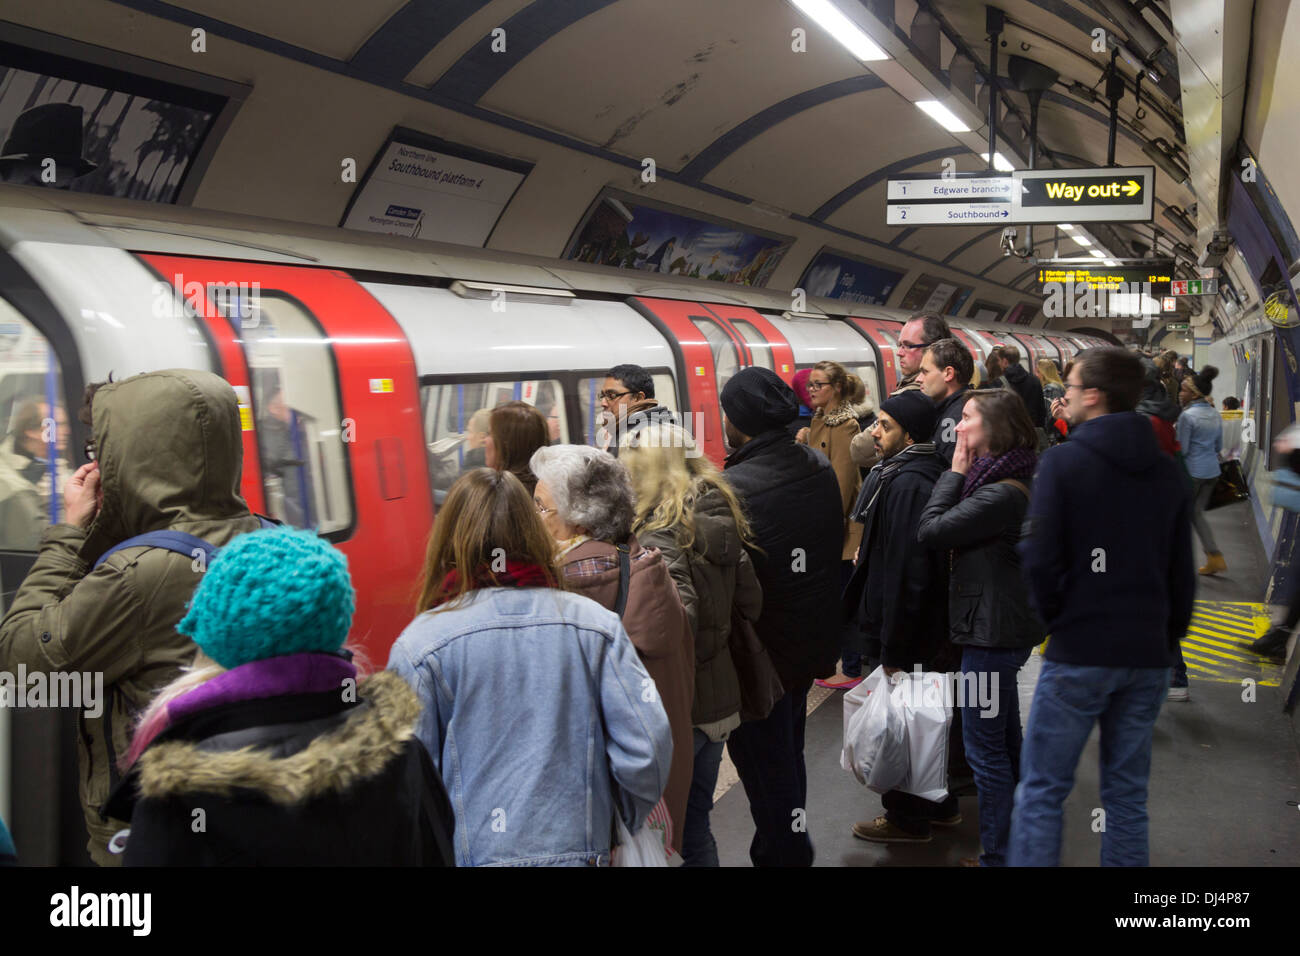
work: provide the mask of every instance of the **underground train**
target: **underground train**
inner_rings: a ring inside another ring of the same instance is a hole
[[[67,449],[80,449],[88,436],[75,415],[85,383],[169,367],[205,368],[224,376],[239,397],[244,441],[243,495],[253,510],[302,527],[313,527],[346,553],[359,597],[352,638],[381,667],[392,642],[408,622],[434,509],[465,464],[468,421],[475,411],[513,398],[530,402],[546,413],[554,440],[589,444],[595,437],[598,392],[607,368],[631,361],[653,372],[659,401],[687,415],[704,453],[720,464],[725,452],[718,396],[725,381],[742,366],[764,365],[784,378],[827,358],[859,374],[876,402],[898,383],[896,348],[905,312],[812,298],[794,313],[790,294],[450,245],[24,187],[0,187],[0,413],[6,423],[35,396],[68,419]],[[981,362],[995,345],[1016,343],[1027,368],[1044,356],[1063,364],[1082,348],[1106,343],[1099,337],[953,318],[954,331]],[[35,542],[0,542],[0,575],[8,600],[34,558]],[[49,519],[59,521],[59,495],[51,495]]]

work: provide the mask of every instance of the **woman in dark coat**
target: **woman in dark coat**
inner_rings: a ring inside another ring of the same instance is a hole
[[[343,649],[355,603],[344,556],[313,533],[280,527],[242,535],[223,548],[204,574],[179,631],[193,638],[200,651],[195,666],[163,690],[145,712],[123,763],[128,774],[109,799],[109,815],[132,821],[125,842],[125,865],[293,865],[454,865],[451,841],[455,818],[443,785],[415,734],[420,702],[398,674],[383,672],[364,678]]]
[[[1022,401],[1013,391],[977,391],[966,404],[959,425],[952,469],[939,477],[919,525],[919,540],[927,547],[952,551],[949,591],[950,638],[962,651],[961,679],[958,685],[965,753],[978,787],[983,866],[1004,866],[1022,741],[1016,677],[1034,646],[1044,639],[1043,627],[1030,608],[1016,552],[1036,461],[1037,435]]]

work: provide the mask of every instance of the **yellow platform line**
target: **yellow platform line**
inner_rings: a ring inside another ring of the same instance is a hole
[[[1183,641],[1203,642],[1220,646],[1230,650],[1237,651],[1246,649],[1252,641],[1244,639],[1241,643],[1236,643],[1222,639],[1222,635],[1207,635],[1195,629],[1190,629]],[[1215,641],[1211,638],[1221,638]]]
[[[1267,616],[1262,615],[1249,618],[1222,618],[1216,615],[1195,612],[1192,617],[1192,621],[1201,621],[1213,626],[1253,631],[1257,626],[1257,621],[1261,619],[1268,620]]]

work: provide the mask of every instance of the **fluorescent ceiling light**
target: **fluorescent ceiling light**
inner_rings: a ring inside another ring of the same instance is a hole
[[[1007,172],[1014,171],[1015,167],[1004,155],[999,152],[994,154],[994,161],[993,165],[996,170]],[[980,153],[981,160],[988,163],[988,152]]]
[[[937,122],[946,130],[950,132],[969,132],[971,128],[946,107],[936,100],[921,100],[914,104]]]
[[[854,57],[861,61],[876,61],[889,59],[889,55],[868,36],[829,0],[791,0],[795,7],[810,17],[834,38],[848,49]]]
[[[1073,232],[1076,228],[1074,225],[1066,223],[1061,223],[1057,226],[1062,230],[1068,232]]]
[[[1096,258],[1105,258],[1107,254],[1103,251],[1099,249],[1093,249],[1089,251],[1091,255]]]
[[[1086,247],[1092,245],[1092,240],[1082,235],[1072,235],[1070,238],[1079,245]]]
[[[1118,262],[1115,260],[1107,258],[1108,259],[1104,259],[1103,264],[1108,267],[1114,267],[1118,266]]]

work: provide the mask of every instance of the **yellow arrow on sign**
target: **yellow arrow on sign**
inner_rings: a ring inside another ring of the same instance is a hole
[[[1127,196],[1134,196],[1140,191],[1141,185],[1137,182],[1131,179],[1125,185],[1121,187]]]

